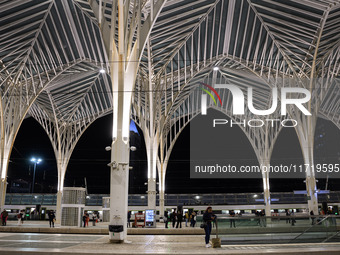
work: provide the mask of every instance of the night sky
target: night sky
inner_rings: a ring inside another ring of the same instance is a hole
[[[65,179],[65,186],[84,186],[86,176],[89,194],[108,194],[110,173],[107,165],[110,161],[110,152],[105,151],[105,147],[111,145],[112,114],[95,121],[85,132],[78,143],[71,157]],[[37,166],[35,192],[49,193],[56,192],[57,182],[57,171],[56,162],[52,147],[46,134],[41,126],[32,118],[26,118],[23,123],[16,138],[12,152],[8,175],[8,191],[12,180],[21,179],[32,182],[33,165],[30,161],[31,156],[41,157],[43,162]],[[166,178],[166,193],[225,193],[262,192],[262,179],[190,179],[189,167],[190,153],[190,125],[188,125],[182,133],[174,148],[169,161]],[[322,162],[334,162],[339,163],[340,155],[340,131],[329,121],[319,119],[315,136],[315,163]],[[145,193],[147,188],[144,184],[147,180],[147,172],[146,153],[143,136],[140,129],[138,133],[131,131],[131,145],[136,146],[138,150],[130,154],[130,165],[134,167],[130,172],[130,182],[129,193]],[[286,128],[281,133],[277,141],[272,157],[271,164],[278,164],[288,162],[303,163],[301,151],[294,129]],[[241,144],[237,151],[242,151],[242,158],[250,161],[257,160],[251,146],[239,128],[232,128],[227,134],[231,144]],[[305,186],[302,179],[270,179],[270,187],[272,192],[304,190]],[[340,190],[340,179],[329,179],[328,190]],[[326,180],[322,179],[318,181],[318,188],[324,189]],[[228,156],[232,158],[233,154]]]

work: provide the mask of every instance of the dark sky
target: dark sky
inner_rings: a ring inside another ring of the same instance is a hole
[[[110,152],[106,152],[104,148],[111,144],[111,138],[112,116],[110,115],[97,120],[88,128],[78,143],[71,157],[65,179],[65,186],[84,186],[84,177],[87,177],[88,193],[109,194],[109,168],[107,164],[110,160]],[[57,184],[57,173],[56,162],[52,147],[47,136],[41,126],[32,118],[27,118],[23,123],[19,131],[13,149],[8,174],[8,182],[19,178],[31,182],[33,165],[30,161],[31,156],[41,157],[44,161],[37,167],[35,192],[55,192]],[[208,179],[202,180],[190,179],[189,167],[190,151],[190,125],[188,125],[182,133],[174,148],[169,161],[166,178],[166,193],[219,193],[262,192],[262,179]],[[339,162],[340,154],[340,132],[331,122],[319,119],[317,125],[315,152],[315,162]],[[143,136],[131,131],[131,145],[137,146],[137,152],[131,152],[131,164],[134,169],[130,171],[130,193],[145,193],[146,189],[147,173],[146,154]],[[294,129],[287,128],[282,131],[277,141],[272,157],[272,164],[277,164],[289,162],[303,163],[301,151]],[[270,179],[271,192],[285,191],[302,190],[306,188],[302,179]],[[241,149],[243,159],[256,160],[255,154],[246,138],[239,128],[234,128],[227,134],[232,144],[243,140]],[[340,179],[329,179],[328,189],[339,190]],[[324,190],[325,180],[319,180],[318,187]]]

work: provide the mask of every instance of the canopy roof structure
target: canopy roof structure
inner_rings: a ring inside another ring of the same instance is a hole
[[[199,111],[199,96],[194,88],[200,82],[205,81],[213,86],[218,82],[238,84],[244,92],[250,86],[254,88],[254,107],[258,109],[268,109],[271,102],[271,88],[276,87],[297,86],[309,89],[312,95],[312,108],[315,126],[317,116],[328,119],[340,128],[340,99],[338,78],[340,67],[340,1],[330,0],[276,0],[119,0],[124,6],[126,35],[123,41],[128,53],[138,42],[138,72],[132,98],[131,117],[142,129],[145,136],[164,140],[161,150],[165,152],[165,156],[158,156],[158,164],[164,163],[170,154],[174,143],[181,131]],[[118,38],[120,31],[117,0],[1,0],[0,5],[0,72],[2,156],[1,161],[1,178],[6,178],[8,160],[13,143],[21,123],[26,116],[33,116],[45,129],[52,143],[58,162],[58,189],[63,186],[63,180],[68,162],[75,145],[88,126],[101,116],[112,113],[113,102],[110,65],[112,48],[110,37],[117,44],[121,43]],[[257,151],[258,158],[268,157],[268,148],[263,151],[262,137],[268,134],[268,130],[261,130],[256,134],[248,130],[243,130]],[[219,109],[231,117],[232,97],[226,92]],[[307,120],[292,109],[289,113],[307,124]],[[275,142],[279,129],[270,131],[271,141]],[[306,131],[297,130],[303,138]],[[210,99],[209,106],[215,105]]]

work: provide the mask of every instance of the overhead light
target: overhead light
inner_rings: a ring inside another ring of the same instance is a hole
[[[146,196],[141,196],[141,199],[144,199],[145,197]]]
[[[255,198],[259,196],[257,195],[256,193],[253,197]]]
[[[104,74],[105,72],[106,74],[106,70],[103,68],[101,68],[100,71],[100,73]]]
[[[214,72],[215,71],[218,71],[220,69],[218,68],[220,67],[217,66],[213,67]]]
[[[200,196],[196,195],[198,196],[195,196],[196,199],[200,199]]]
[[[43,159],[38,158],[37,160],[35,157],[32,157],[31,160],[31,162],[38,164],[43,161],[41,160]]]

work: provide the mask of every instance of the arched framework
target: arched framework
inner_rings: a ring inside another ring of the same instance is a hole
[[[64,180],[68,164],[72,153],[78,141],[87,128],[97,119],[112,112],[112,98],[109,93],[110,89],[109,79],[106,74],[100,74],[95,66],[92,72],[80,72],[78,76],[73,75],[70,83],[70,75],[60,78],[58,86],[45,90],[30,109],[29,114],[35,118],[44,128],[52,144],[56,158],[58,171],[58,193],[57,200],[60,205],[57,206],[57,222],[61,220],[61,200],[64,184]],[[77,99],[75,98],[69,103],[69,93],[65,92],[63,97],[60,96],[60,91],[64,86],[65,81],[68,86],[68,90],[74,89],[80,91],[84,88],[84,93],[79,95]],[[50,105],[46,106],[46,100],[49,100]]]
[[[7,166],[13,143],[21,123],[32,105],[40,98],[40,104],[50,103],[49,95],[47,91],[51,91],[60,84],[63,77],[77,74],[91,70],[100,69],[100,63],[105,62],[100,35],[96,25],[87,14],[83,12],[80,6],[72,1],[42,1],[38,3],[29,1],[16,2],[11,5],[2,4],[0,23],[2,37],[0,43],[5,46],[0,49],[1,69],[0,83],[1,87],[1,144],[0,148],[1,154],[1,197],[0,206],[3,207],[6,187]],[[51,110],[46,121],[55,120]],[[57,97],[68,96],[59,92]],[[63,91],[68,91],[65,81]],[[72,92],[72,96],[68,95],[69,99],[75,96]]]
[[[192,80],[190,85],[191,91],[185,99],[180,101],[173,110],[162,132],[160,151],[157,161],[160,179],[160,197],[164,196],[165,179],[167,164],[172,150],[178,138],[182,131],[190,122],[194,118],[201,113],[201,97],[205,92],[194,88],[199,86],[199,82],[209,83],[212,87],[216,84],[236,84],[245,92],[250,85],[254,88],[254,93],[261,91],[262,98],[253,101],[254,108],[259,109],[267,109],[271,108],[272,98],[269,86],[262,79],[257,77],[252,73],[244,69],[235,70],[226,68],[229,65],[226,65],[217,71],[211,71],[211,67],[206,77],[199,77]],[[269,165],[272,151],[277,137],[282,127],[283,126],[272,123],[273,125],[266,125],[260,128],[252,128],[248,125],[240,125],[240,127],[248,139],[254,150],[258,160],[259,164],[267,166]],[[235,115],[232,113],[233,105],[233,97],[229,90],[222,89],[217,89],[218,94],[221,96],[222,104],[215,105],[213,100],[208,100],[207,107],[216,109],[227,115],[237,123],[241,123],[246,119],[277,119],[283,119],[285,116],[276,115],[259,117],[254,115],[249,112],[244,115]],[[268,213],[270,213],[269,173],[262,172],[266,208]]]
[[[310,143],[319,107],[337,74],[338,62],[338,35],[330,29],[338,26],[334,20],[339,12],[339,6],[334,3],[315,4],[308,1],[297,4],[285,4],[273,2],[257,1],[250,1],[223,1],[205,2],[208,6],[202,7],[208,9],[204,15],[193,16],[197,21],[194,25],[189,22],[188,26],[183,25],[185,33],[181,34],[181,30],[170,27],[158,36],[151,32],[147,55],[148,61],[143,67],[148,70],[147,75],[137,87],[135,94],[133,114],[140,120],[144,118],[144,122],[153,122],[153,125],[147,124],[148,128],[153,127],[152,133],[156,135],[158,142],[152,142],[149,147],[154,147],[161,143],[162,127],[169,125],[167,121],[173,117],[172,110],[177,108],[188,95],[190,91],[186,85],[195,77],[204,77],[204,73],[200,71],[208,67],[228,65],[232,62],[229,69],[247,68],[265,80],[270,87],[298,87],[308,89],[313,96],[308,108],[313,114],[313,118],[308,118],[292,108],[288,109],[289,117],[298,119],[302,125],[297,130],[301,146],[304,150],[305,162],[311,163],[311,158],[307,149],[306,143]],[[316,187],[314,173],[308,173],[307,177],[311,179],[307,187],[309,194],[315,199],[310,203],[309,208],[316,205]],[[151,96],[145,96],[140,92],[146,89],[153,88],[154,92]],[[186,13],[184,7],[181,17],[185,17]],[[261,100],[261,95],[256,95],[256,100]],[[155,166],[148,170],[155,172]],[[164,20],[170,21],[164,14]],[[315,80],[324,77],[328,79]],[[176,19],[172,22],[176,25]]]

